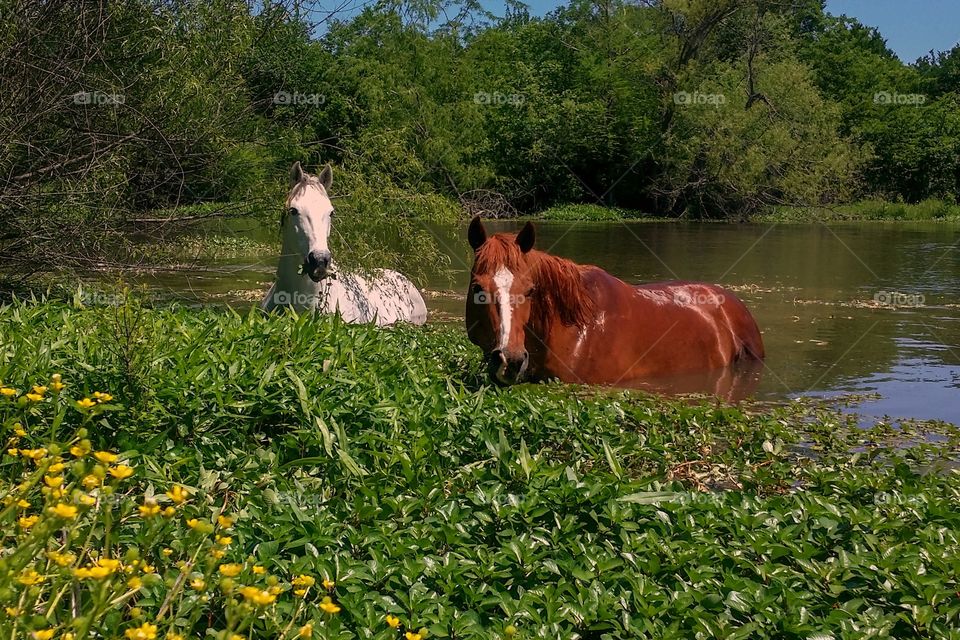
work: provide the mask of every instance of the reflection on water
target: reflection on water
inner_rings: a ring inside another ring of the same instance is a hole
[[[740,397],[739,389],[761,398],[780,399],[803,395],[876,394],[876,399],[863,400],[856,408],[871,417],[912,417],[960,422],[960,259],[955,245],[960,241],[960,227],[937,223],[866,223],[831,225],[744,225],[677,223],[539,223],[538,247],[580,262],[595,264],[630,282],[684,279],[711,281],[730,287],[745,301],[761,326],[768,356],[760,379],[712,373],[705,380],[647,381],[646,388],[684,390],[691,386],[727,397]],[[207,262],[200,268],[179,273],[146,275],[141,280],[188,301],[223,301],[240,305],[252,303],[271,281],[276,262],[273,256]],[[436,318],[458,321],[461,317],[471,255],[461,228],[431,226],[429,230],[451,258],[452,274],[431,274],[426,283],[428,305]],[[518,223],[490,221],[489,230],[516,230]],[[250,229],[258,240],[273,240],[273,230]]]

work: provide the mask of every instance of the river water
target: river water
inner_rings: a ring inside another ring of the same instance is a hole
[[[936,419],[960,423],[960,226],[940,223],[743,224],[626,222],[538,222],[538,247],[583,263],[592,263],[631,283],[684,278],[718,283],[735,290],[753,312],[761,328],[768,356],[751,394],[760,399],[780,400],[802,396],[844,399],[867,420],[890,418]],[[174,297],[197,302],[215,301],[247,306],[270,283],[275,267],[274,255],[260,255],[209,261],[181,271],[144,275],[139,280]],[[470,257],[463,227],[430,226],[428,230],[451,260],[447,272],[427,272],[423,286],[435,321],[461,321]],[[262,241],[275,241],[275,228],[247,223],[230,229]],[[489,222],[488,231],[518,229],[516,222]]]

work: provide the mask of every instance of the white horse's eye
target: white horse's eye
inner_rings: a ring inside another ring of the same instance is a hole
[[[298,210],[295,208],[290,208],[288,211],[289,214],[295,216],[299,214]]]

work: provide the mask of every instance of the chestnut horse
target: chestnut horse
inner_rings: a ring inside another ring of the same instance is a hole
[[[511,384],[527,379],[536,381],[552,378],[575,383],[622,384],[642,379],[670,377],[722,368],[741,360],[760,361],[765,353],[758,326],[746,307],[734,294],[716,285],[678,281],[631,286],[596,266],[579,264],[534,249],[535,229],[530,222],[517,234],[500,233],[489,237],[479,217],[473,218],[467,236],[475,255],[466,305],[466,321],[469,338],[488,355],[491,375],[498,383]]]

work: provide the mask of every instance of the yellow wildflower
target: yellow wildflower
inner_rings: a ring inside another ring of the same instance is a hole
[[[20,423],[16,423],[13,428],[14,434],[19,437],[24,437],[28,434]]]
[[[301,574],[291,580],[291,584],[295,586],[304,587],[312,587],[315,583],[315,578],[309,575]]]
[[[397,617],[387,613],[386,618],[386,622],[390,627],[395,629],[399,627],[400,623],[400,619]]]
[[[148,518],[158,515],[161,511],[161,507],[155,502],[151,500],[147,500],[144,504],[138,507],[141,517]]]
[[[322,582],[322,586],[327,590],[329,591],[334,589],[336,583],[335,582],[328,579],[324,579]]]
[[[48,467],[47,472],[53,474],[59,473],[65,469],[66,465],[62,462],[59,461],[52,464]]]
[[[239,590],[241,594],[247,601],[252,603],[257,606],[265,606],[271,604],[275,601],[276,596],[268,591],[259,589],[252,586],[246,586]]]
[[[65,386],[62,382],[62,378],[60,374],[54,374],[51,377],[50,388],[55,392],[60,392]]]
[[[137,576],[133,576],[128,580],[127,585],[131,590],[137,590],[141,588],[143,583],[141,579]]]
[[[307,589],[294,589],[293,591],[294,595],[301,598],[305,597],[307,593]]]
[[[45,577],[33,569],[27,569],[18,576],[17,581],[26,586],[31,586],[44,581]]]
[[[265,567],[258,565],[254,565],[252,568],[252,572],[256,575],[262,575],[266,573],[266,571]]]
[[[101,403],[111,401],[114,397],[108,393],[95,392],[93,395],[96,400]]]
[[[9,607],[9,606],[4,609],[6,614],[11,617],[16,617],[20,615],[20,610],[15,607]]]
[[[169,548],[163,548],[161,552],[164,557],[169,557],[173,554],[173,550]]]
[[[28,508],[32,505],[29,502],[23,499],[19,499],[17,503],[17,506],[23,509]]]
[[[45,630],[38,630],[31,633],[33,640],[50,640],[53,638],[55,631],[54,629],[47,629]]]
[[[174,633],[172,632],[167,634],[165,640],[185,640],[184,636],[180,634]]]
[[[40,520],[39,516],[35,515],[29,516],[23,516],[18,519],[18,523],[21,528],[25,530],[32,527]]]
[[[50,509],[51,513],[58,517],[66,519],[74,519],[77,515],[78,511],[77,507],[63,503],[59,503]]]
[[[201,591],[205,589],[206,584],[204,580],[200,578],[197,578],[192,580],[190,584],[191,588],[197,591]]]
[[[7,397],[11,397],[17,394],[17,390],[7,387],[2,387],[0,390],[0,395]]]
[[[118,455],[108,451],[98,451],[93,454],[96,459],[100,462],[106,464],[111,464],[117,461]]]
[[[47,556],[59,566],[67,566],[73,563],[76,558],[73,554],[57,552],[58,551],[48,551]]]
[[[325,612],[329,614],[335,614],[341,611],[341,607],[335,603],[333,603],[330,597],[325,597],[319,606]]]
[[[125,479],[129,477],[134,474],[134,469],[130,466],[123,464],[122,464],[109,468],[109,473],[115,478],[121,480]]]
[[[191,518],[186,521],[187,526],[192,529],[196,529],[200,524],[200,521],[196,518]]]
[[[422,640],[422,636],[420,633],[410,632],[406,632],[405,636],[406,640]]]
[[[141,567],[141,571],[145,574],[151,574],[155,572],[155,568],[154,566],[147,563],[144,563]]]
[[[37,462],[39,461],[47,455],[47,449],[43,448],[36,449],[20,449],[20,455],[24,457],[29,458]]]
[[[243,568],[241,564],[232,563],[234,564],[221,564],[218,569],[221,574],[227,577],[235,577],[240,574]]]
[[[84,398],[75,402],[76,405],[79,409],[84,410],[88,409],[96,405],[96,402],[88,398]]]
[[[78,498],[78,500],[82,505],[87,506],[91,506],[95,504],[96,500],[94,497],[87,494],[81,494]]]
[[[29,400],[33,402],[39,402],[43,400],[43,396],[39,394],[32,393],[28,393],[25,397]]]
[[[279,595],[283,590],[281,586],[277,585],[273,585],[273,586],[268,587],[268,592],[274,595]]]
[[[216,538],[216,543],[224,547],[228,546],[232,544],[232,537],[228,536],[221,536],[219,534]]]
[[[11,456],[16,457],[21,452],[16,448],[11,448],[7,450],[7,453]]]
[[[157,626],[149,623],[145,623],[138,627],[125,630],[125,637],[129,640],[155,640],[157,636]]]
[[[187,491],[181,485],[175,485],[166,492],[166,496],[170,498],[171,501],[178,505],[186,501],[188,497]]]
[[[224,528],[229,528],[233,526],[233,518],[228,516],[223,515],[219,515],[217,519],[220,526]]]
[[[63,476],[55,476],[45,475],[44,478],[44,482],[48,487],[55,488],[60,487],[63,483]]]
[[[82,457],[91,451],[90,444],[88,440],[84,440],[79,443],[70,447],[69,451],[73,456],[78,457]]]
[[[219,549],[211,549],[209,552],[212,557],[216,559],[220,559],[224,557],[225,553],[223,550]]]
[[[298,630],[298,634],[300,638],[311,638],[313,634],[313,628],[311,623],[307,623]]]
[[[38,395],[42,396],[47,392],[48,388],[45,386],[36,385],[32,387],[32,393]]]
[[[85,488],[89,489],[93,489],[100,486],[102,480],[95,475],[89,474],[83,478],[82,483]]]

